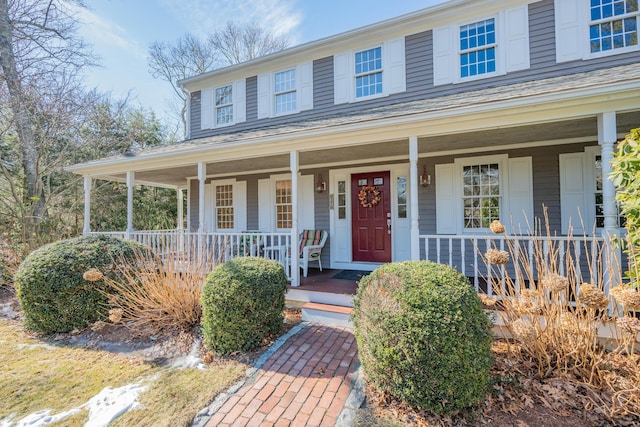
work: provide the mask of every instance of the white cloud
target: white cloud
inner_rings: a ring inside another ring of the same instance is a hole
[[[288,37],[292,43],[296,43],[295,33],[302,20],[302,14],[296,10],[296,0],[247,0],[243,1],[231,0],[219,0],[214,3],[210,0],[185,0],[178,2],[171,0],[160,0],[162,5],[174,15],[186,28],[190,28],[190,31],[200,35],[208,33],[225,25],[228,20],[243,24],[255,22],[265,28],[273,30],[276,35]]]
[[[124,51],[137,58],[146,60],[147,53],[146,48],[142,46],[127,35],[127,30],[115,23],[104,19],[85,7],[81,7],[71,4],[67,5],[78,18],[81,24],[79,28],[81,35],[99,50],[106,46]]]

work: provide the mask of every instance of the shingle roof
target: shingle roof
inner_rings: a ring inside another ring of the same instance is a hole
[[[551,95],[626,82],[637,82],[640,88],[640,62],[629,65],[621,66],[501,86],[488,88],[439,97],[401,103],[352,112],[294,121],[284,124],[258,128],[184,141],[175,144],[151,148],[130,154],[115,156],[85,163],[81,166],[89,166],[93,163],[101,163],[136,158],[144,158],[150,155],[158,156],[164,153],[171,154],[209,146],[213,147],[223,144],[231,144],[239,141],[258,140],[262,138],[294,134],[298,132],[323,129],[374,121],[460,108],[478,106],[542,95]]]

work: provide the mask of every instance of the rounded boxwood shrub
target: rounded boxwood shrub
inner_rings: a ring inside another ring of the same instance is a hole
[[[466,278],[461,274],[448,266],[424,261],[410,261],[383,265],[359,282],[353,317],[360,359],[367,378],[373,386],[401,399],[414,408],[425,409],[439,414],[456,412],[476,406],[483,398],[487,389],[492,363],[491,342],[491,325],[487,315],[482,310],[480,300]]]
[[[17,294],[23,313],[25,327],[30,330],[45,333],[67,332],[76,329],[85,327],[99,320],[106,320],[108,315],[108,302],[105,294],[106,286],[103,280],[91,282],[83,278],[83,274],[91,268],[95,268],[116,280],[117,274],[112,267],[114,260],[130,260],[135,263],[135,249],[146,250],[146,247],[135,242],[111,236],[99,235],[86,235],[80,237],[59,241],[42,247],[29,254],[20,266],[15,276]]]
[[[240,257],[231,260],[217,267],[208,276],[202,291],[202,324],[204,331],[204,343],[207,348],[220,354],[226,354],[236,351],[243,351],[255,348],[261,345],[265,337],[277,333],[283,325],[283,312],[285,305],[285,296],[287,289],[287,279],[281,265],[275,261],[256,257]]]

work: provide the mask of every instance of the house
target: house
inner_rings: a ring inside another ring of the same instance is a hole
[[[526,242],[529,228],[548,206],[550,228],[560,241],[574,235],[617,235],[619,227],[614,185],[606,178],[616,142],[640,123],[640,59],[638,2],[629,0],[452,0],[445,3],[180,81],[188,96],[188,138],[181,143],[68,167],[85,178],[85,233],[89,230],[91,185],[94,178],[125,182],[129,189],[129,228],[122,234],[138,240],[186,236],[203,246],[224,235],[237,242],[248,229],[258,237],[258,251],[286,263],[294,287],[300,279],[297,256],[289,259],[290,247],[297,247],[300,229],[327,229],[330,235],[320,258],[324,267],[370,270],[385,262],[414,259],[430,259],[453,264],[477,281],[479,265],[477,253],[488,233],[488,223],[498,218]],[[179,201],[178,232],[137,231],[132,229],[132,187],[137,184],[175,188],[181,202],[186,195],[189,206],[185,214]]]

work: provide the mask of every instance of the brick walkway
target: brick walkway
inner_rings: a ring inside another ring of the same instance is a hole
[[[265,362],[254,383],[246,384],[227,400],[224,404],[208,421],[207,427],[222,426],[334,426],[349,395],[357,359],[355,339],[351,330],[320,325],[310,325],[291,338]]]

